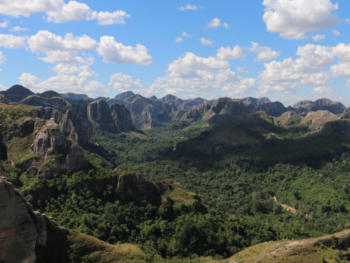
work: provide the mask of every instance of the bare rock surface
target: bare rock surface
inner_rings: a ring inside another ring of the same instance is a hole
[[[54,227],[58,231],[64,231],[64,228],[58,228],[54,221],[47,218],[43,215],[33,210],[31,204],[27,203],[21,195],[15,191],[13,185],[4,177],[0,177],[0,262],[13,263],[36,263],[35,247],[39,245],[45,247],[47,243],[47,227]]]

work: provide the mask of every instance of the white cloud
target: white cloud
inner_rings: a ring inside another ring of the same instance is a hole
[[[37,34],[30,36],[27,40],[29,47],[32,52],[44,52],[44,53],[58,50],[63,51],[73,51],[77,52],[91,50],[97,48],[97,41],[85,35],[74,37],[72,33],[67,33],[63,38],[48,31],[39,31]]]
[[[215,76],[215,77],[219,84],[220,83],[226,83],[238,81],[238,77],[237,77],[235,72],[234,72],[229,69],[220,69],[222,70],[218,70],[218,71]]]
[[[330,0],[307,0],[309,1],[301,0],[264,0],[263,4],[265,7],[265,12],[263,16],[263,19],[267,27],[267,31],[274,33],[279,33],[280,36],[284,38],[297,40],[307,38],[307,34],[305,33],[318,31],[322,29],[328,29],[341,22],[332,12],[338,9],[338,3],[333,4]]]
[[[258,91],[257,84],[258,86],[257,79],[253,78],[245,78],[236,83],[230,83],[224,86],[221,90],[225,92],[225,95],[233,97],[231,96],[234,96],[244,94],[246,94]]]
[[[0,85],[0,91],[3,91],[8,89],[9,88],[1,84]],[[1,73],[1,69],[0,71]]]
[[[81,72],[78,75],[78,77],[87,78],[97,77],[98,75],[97,73],[89,68],[89,66],[85,65],[81,66],[79,67],[81,68],[79,68]]]
[[[152,61],[152,57],[148,53],[148,51],[146,47],[140,44],[137,44],[136,47],[129,46],[125,46],[121,43],[116,42],[113,36],[103,36],[100,38],[100,42],[97,48],[98,54],[102,56],[105,62],[111,62],[123,64],[136,64],[149,65]]]
[[[70,1],[66,4],[63,0],[2,0],[0,3],[0,14],[17,17],[22,16],[28,17],[32,14],[44,12],[47,15],[46,20],[50,22],[61,23],[70,21],[93,20],[97,19],[99,25],[121,24],[125,24],[125,19],[131,16],[125,12],[121,10],[113,12],[99,12],[91,10],[87,4],[75,1]]]
[[[0,66],[2,63],[3,65],[6,60],[5,56],[3,55],[1,51],[0,52]]]
[[[116,73],[112,75],[111,76],[110,81],[108,85],[110,85],[117,89],[118,89],[119,92],[132,91],[135,93],[139,93],[143,91],[143,87],[140,79],[138,79],[134,81],[132,77],[128,75],[120,73]]]
[[[335,65],[331,66],[331,68],[332,76],[337,77],[339,77],[350,78],[350,64],[337,64],[339,65]]]
[[[15,26],[17,27],[13,27],[10,31],[12,32],[25,31],[29,31],[29,29],[22,28],[19,26]]]
[[[342,34],[337,30],[332,30],[332,31],[335,36],[339,36]]]
[[[259,76],[260,80],[260,89],[262,93],[277,91],[288,93],[292,92],[298,85],[311,86],[325,86],[328,81],[330,80],[331,76],[330,72],[326,70],[326,67],[332,64],[334,60],[333,49],[329,47],[312,45],[312,43],[298,48],[296,55],[301,56],[295,60],[288,58],[281,62],[274,61],[264,64],[265,70],[261,72]]]
[[[188,10],[199,10],[197,9],[201,8],[201,6],[191,5],[189,2],[186,6],[182,6],[177,9],[183,11]]]
[[[314,88],[312,93],[320,94],[325,93],[329,94],[333,92],[333,89],[329,88],[331,87],[324,86],[319,86],[321,87],[316,87]]]
[[[168,72],[170,77],[177,78],[197,78],[203,75],[203,71],[219,69],[225,69],[229,67],[229,63],[226,61],[220,61],[213,57],[204,58],[196,56],[195,54],[189,52],[183,57],[179,58],[171,63],[168,68]]]
[[[35,92],[42,92],[49,89],[54,90],[57,92],[70,92],[83,93],[87,94],[92,97],[101,96],[106,95],[106,90],[105,86],[101,83],[95,80],[89,81],[86,78],[73,75],[67,75],[61,74],[42,80],[35,76],[29,73],[23,73],[19,78],[21,85],[25,86]]]
[[[24,37],[21,37],[15,36],[11,34],[0,34],[0,46],[7,48],[23,48],[26,46],[24,41]]]
[[[201,44],[206,45],[213,45],[213,41],[209,40],[210,39],[206,39],[203,37],[199,39]]]
[[[259,44],[255,42],[251,42],[252,44],[252,46],[248,49],[252,52],[256,52],[258,57],[253,60],[258,61],[270,60],[274,59],[280,56],[280,51],[275,51],[270,48],[272,47],[264,46],[259,46]]]
[[[241,67],[239,66],[237,67],[237,71],[241,72],[242,73],[247,73],[248,75],[249,71],[247,69],[246,71],[247,65],[243,66],[245,67]]]
[[[241,58],[245,56],[244,52],[243,54],[243,49],[237,45],[231,49],[230,47],[225,48],[223,47],[217,50],[217,56],[216,54],[217,59],[222,60],[228,60]]]
[[[334,55],[338,57],[341,63],[350,62],[350,45],[345,45],[344,43],[340,43],[332,49]]]
[[[219,60],[215,57],[209,57],[207,58],[199,57],[192,53],[186,53],[184,56],[175,60],[169,65],[166,76],[157,78],[147,92],[150,94],[162,91],[165,93],[174,93],[188,97],[199,96],[212,97],[213,93],[221,88],[223,84],[225,84],[239,80],[235,73],[230,70],[228,61],[223,60]]]
[[[178,37],[174,40],[178,43],[179,43],[183,41],[182,37]]]
[[[51,69],[55,72],[59,74],[63,74],[70,75],[75,74],[79,72],[80,72],[80,70],[77,66],[67,65],[60,63],[53,68]]]
[[[9,22],[8,20],[4,20],[4,22],[0,23],[0,28],[6,28],[8,26]]]
[[[92,12],[88,20],[97,19],[99,25],[103,25],[122,24],[126,24],[125,20],[126,18],[130,18],[130,14],[128,14],[124,11],[120,10],[112,13],[110,12],[99,12],[97,13],[96,11]]]
[[[184,37],[188,37],[186,38],[192,37],[192,35],[187,33],[184,31],[183,30],[182,36]]]
[[[48,31],[40,31],[36,34],[28,37],[27,41],[29,48],[32,52],[41,52],[46,54],[47,56],[41,59],[46,62],[50,63],[79,64],[92,64],[94,60],[91,56],[87,55],[83,58],[75,55],[79,52],[96,49],[97,45],[97,41],[91,38],[86,35],[74,37],[71,33],[68,33],[63,37],[54,34]]]
[[[221,27],[221,26],[225,28],[229,28],[230,26],[230,25],[226,23],[222,23],[220,19],[216,18],[212,19],[211,21],[207,23],[207,27],[210,28],[214,28]]]
[[[320,41],[326,39],[325,35],[320,34],[316,34],[318,35],[312,36],[312,40],[315,42]]]

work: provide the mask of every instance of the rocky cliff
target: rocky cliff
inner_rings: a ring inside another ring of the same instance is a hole
[[[124,105],[120,104],[113,104],[109,106],[105,100],[99,100],[91,103],[87,106],[87,113],[88,119],[92,125],[103,131],[107,131],[113,133],[135,130],[130,114],[130,112],[126,109]]]
[[[283,104],[277,101],[276,102],[272,102],[261,104],[257,106],[253,109],[253,112],[264,111],[268,114],[275,117],[279,117],[280,116],[287,111]]]
[[[315,101],[311,101],[309,100],[303,101],[296,103],[293,107],[298,113],[302,114],[306,114],[311,111],[326,110],[334,114],[340,114],[344,112],[345,108],[345,106],[340,102],[335,102],[327,98],[323,98]]]
[[[96,262],[100,263],[107,262],[113,263],[122,262],[143,262],[144,255],[140,249],[134,245],[124,244],[127,249],[123,249],[124,245],[113,246],[97,239],[83,234],[60,227],[52,218],[33,210],[32,205],[24,200],[22,195],[15,191],[13,185],[8,181],[6,177],[0,177],[0,262],[9,263],[63,263],[61,262],[73,263]],[[127,250],[137,251],[137,254]]]
[[[28,89],[20,85],[15,85],[5,91],[2,91],[2,93],[5,97],[7,99],[12,102],[19,102],[23,99],[29,96],[34,95],[34,93]]]
[[[35,247],[40,246],[45,247],[47,244],[48,227],[55,232],[63,232],[67,230],[58,226],[56,222],[37,212],[33,211],[31,204],[27,203],[21,195],[15,191],[13,185],[4,177],[0,177],[0,258],[0,262],[13,263],[36,263]]]

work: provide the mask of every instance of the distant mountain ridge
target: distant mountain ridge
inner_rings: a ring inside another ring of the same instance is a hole
[[[292,106],[285,107],[281,102],[273,101],[266,97],[258,98],[249,97],[241,99],[233,99],[225,100],[223,97],[215,100],[207,100],[202,98],[188,99],[182,99],[172,94],[168,94],[160,99],[155,96],[147,98],[135,93],[131,91],[127,91],[119,94],[112,98],[101,97],[93,99],[84,94],[68,93],[59,93],[52,91],[46,91],[42,93],[35,94],[28,89],[20,85],[16,85],[1,93],[3,97],[0,99],[2,103],[16,103],[35,106],[48,107],[52,107],[63,113],[67,110],[72,110],[81,117],[98,126],[97,122],[88,117],[87,104],[98,101],[104,101],[110,106],[117,103],[122,104],[128,109],[132,120],[125,124],[126,129],[119,125],[118,130],[108,121],[111,128],[113,126],[115,131],[124,131],[132,128],[131,121],[135,128],[143,130],[161,126],[165,123],[176,120],[212,121],[230,118],[235,120],[239,114],[250,114],[256,112],[263,111],[274,117],[281,117],[284,113],[292,111],[296,112],[298,116],[306,117],[309,112],[315,112],[319,110],[325,110],[337,115],[342,114],[343,117],[349,115],[344,113],[347,109],[341,102],[335,102],[325,98],[319,99],[315,101],[308,100],[298,102]],[[227,109],[229,113],[217,112],[213,109],[219,105],[223,105],[224,100],[226,104],[221,110],[226,111]],[[233,109],[231,104],[233,100],[242,102],[242,106]],[[120,107],[118,109],[125,114],[129,114]],[[99,105],[107,106],[100,102]],[[106,130],[112,131],[110,128]],[[129,119],[122,117],[125,120]]]

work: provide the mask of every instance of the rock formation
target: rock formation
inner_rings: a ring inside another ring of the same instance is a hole
[[[19,102],[23,99],[29,96],[34,95],[34,93],[28,89],[20,85],[15,85],[8,89],[8,90],[0,92],[5,96],[5,98],[12,102]]]
[[[51,173],[70,172],[79,170],[87,166],[88,160],[85,156],[82,148],[72,141],[62,136],[59,125],[52,119],[46,122],[42,121],[35,123],[34,142],[30,150],[38,157],[45,161],[38,167],[33,161],[29,170],[38,169],[42,173],[44,177],[50,176]]]
[[[315,101],[314,102],[309,100],[303,101],[297,103],[293,106],[296,110],[298,113],[302,114],[302,113],[306,114],[311,111],[326,110],[332,113],[336,114],[340,114],[344,112],[345,108],[343,104],[339,102],[335,102],[327,98],[323,98]]]
[[[277,101],[276,102],[272,102],[261,104],[257,106],[253,109],[253,112],[261,111],[265,111],[268,114],[275,117],[279,117],[280,116],[287,111],[287,110],[282,103],[281,103]]]
[[[109,106],[107,102],[103,100],[99,100],[93,102],[88,105],[87,110],[88,119],[92,125],[103,131],[107,131],[113,133],[123,132],[126,131],[135,130],[130,114],[130,112],[126,109],[124,105],[120,104],[113,104]]]
[[[260,98],[246,97],[248,98],[241,99],[243,103],[249,110],[253,110],[256,106],[258,106],[262,104],[270,103],[271,101],[271,100],[265,97]]]
[[[85,94],[69,93],[60,93],[61,96],[67,99],[76,100],[89,100],[90,98]]]
[[[131,91],[128,91],[121,93],[117,95],[116,95],[114,99],[119,101],[123,101],[131,96],[136,95]]]
[[[67,231],[63,228],[59,227],[56,222],[37,212],[33,211],[31,204],[27,203],[21,195],[15,191],[13,185],[4,177],[0,177],[0,258],[0,262],[11,263],[36,263],[35,247],[40,245],[40,246],[45,247],[47,243],[47,227],[51,228],[55,231]]]

